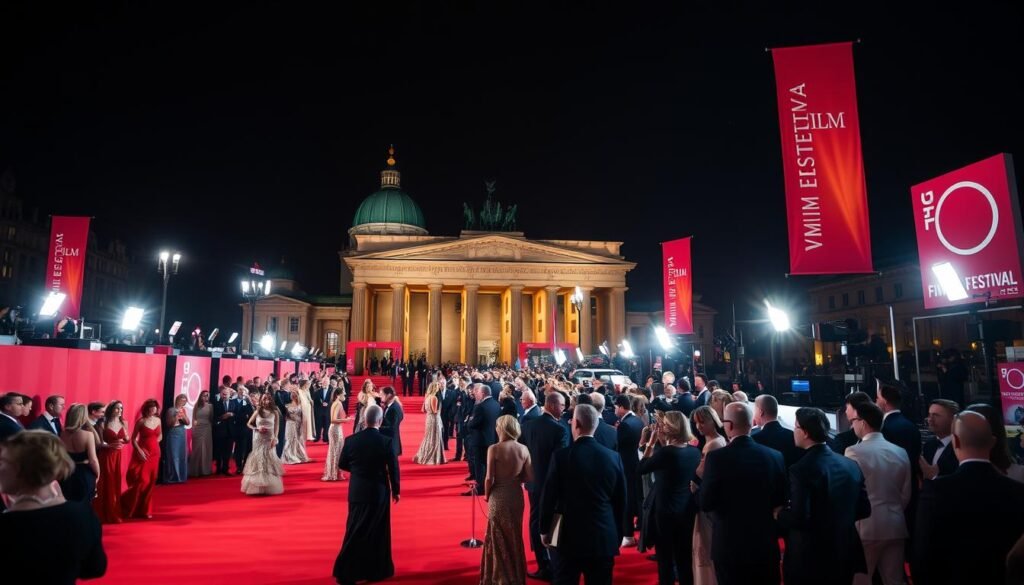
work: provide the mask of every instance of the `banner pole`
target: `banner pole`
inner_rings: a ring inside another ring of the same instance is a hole
[[[900,373],[898,365],[898,356],[895,330],[894,311],[893,304],[888,306],[890,325],[890,334],[892,346],[892,352],[894,375],[895,381],[900,381]]]

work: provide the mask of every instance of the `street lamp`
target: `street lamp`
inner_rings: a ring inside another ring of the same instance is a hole
[[[579,286],[576,286],[573,294],[570,298],[570,300],[577,313],[577,349],[582,353],[581,347],[582,337],[582,313],[584,301],[583,294]]]
[[[768,317],[774,331],[770,341],[770,356],[772,384],[772,393],[777,396],[777,392],[775,347],[778,335],[789,330],[791,327],[790,319],[787,313],[781,309],[773,306],[767,299],[764,300],[767,309]]]
[[[176,251],[172,253],[166,250],[162,250],[159,255],[158,270],[162,275],[163,283],[163,289],[160,318],[158,331],[160,336],[164,335],[168,284],[171,276],[177,274],[178,269],[181,258],[181,254]],[[158,335],[158,344],[162,341]]]
[[[255,353],[255,310],[257,301],[269,295],[271,291],[271,280],[263,278],[263,271],[256,268],[250,269],[252,277],[241,281],[242,296],[248,301],[250,312],[250,340],[249,349],[250,353]]]

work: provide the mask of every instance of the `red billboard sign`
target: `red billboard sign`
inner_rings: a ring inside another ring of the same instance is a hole
[[[1011,157],[1007,154],[1000,154],[912,187],[912,200],[920,263],[925,308],[931,309],[987,300],[1021,298],[1024,294],[1021,282],[1022,227]],[[942,286],[944,273],[947,286]]]
[[[772,51],[775,70],[781,135],[790,253],[790,273],[796,274],[872,273],[870,232],[851,43],[832,44],[776,49]]]
[[[49,292],[66,294],[66,298],[58,313],[76,319],[80,318],[82,294],[90,218],[86,217],[52,216],[51,231],[47,260],[45,289]]]
[[[693,326],[691,244],[690,237],[662,243],[663,266],[665,329],[670,334],[692,334],[694,330]]]
[[[1005,424],[1008,431],[1020,431],[1024,422],[1024,362],[1010,362],[996,364],[999,377],[999,389]]]

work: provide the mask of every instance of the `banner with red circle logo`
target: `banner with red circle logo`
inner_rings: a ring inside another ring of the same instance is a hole
[[[1022,227],[1011,157],[1007,154],[1000,154],[912,187],[912,200],[917,238],[925,309],[930,309],[991,300],[1021,298],[1024,294],[1024,287],[1021,283]]]
[[[1024,422],[1024,362],[997,363],[997,370],[999,377],[999,384],[1002,408],[1004,413],[1004,421],[1008,431],[1014,430],[1019,432]]]

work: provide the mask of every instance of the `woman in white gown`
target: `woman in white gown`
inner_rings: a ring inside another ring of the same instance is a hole
[[[240,490],[247,495],[275,495],[283,493],[283,467],[275,449],[277,443],[279,419],[279,412],[270,393],[266,393],[260,396],[259,407],[249,419],[247,427],[253,431],[253,441],[252,450],[246,461]]]
[[[301,404],[300,389],[290,391],[291,401],[286,408],[285,444],[282,454],[282,463],[287,464],[293,464],[306,463],[310,461],[305,448],[305,434],[304,411]]]
[[[305,428],[305,441],[311,441],[315,440],[314,429],[313,411],[312,406],[312,396],[310,392],[310,380],[304,380],[299,383],[299,396]]]
[[[334,392],[330,407],[330,424],[328,432],[329,445],[324,467],[324,471],[321,481],[335,481],[347,479],[345,475],[339,471],[339,465],[340,457],[344,443],[343,423],[347,422],[351,419],[345,415],[344,404],[346,397],[343,387],[338,387]]]

